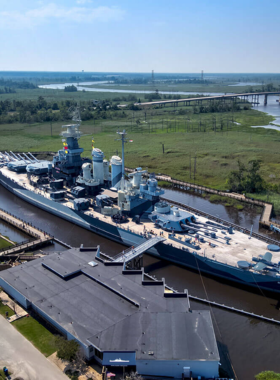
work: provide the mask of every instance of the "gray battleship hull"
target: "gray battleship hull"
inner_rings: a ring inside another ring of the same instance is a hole
[[[228,281],[272,292],[280,293],[280,283],[277,278],[266,274],[259,274],[244,270],[204,257],[180,249],[170,244],[160,243],[148,251],[149,254],[158,258],[166,260],[206,274],[224,279]],[[6,177],[0,171],[0,184],[17,196],[31,204],[68,221],[114,241],[129,246],[135,246],[144,242],[145,238],[131,231],[126,230],[124,226],[120,225],[113,225],[105,222],[95,217],[90,216],[78,211],[70,209],[66,206],[54,201],[50,200],[23,187]]]

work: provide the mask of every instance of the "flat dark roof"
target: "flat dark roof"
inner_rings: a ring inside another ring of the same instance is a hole
[[[81,251],[77,247],[66,251],[49,255],[0,272],[0,277],[9,284],[56,323],[86,345],[93,345],[102,351],[136,351],[136,359],[187,360],[219,360],[219,356],[211,318],[209,311],[190,311],[188,299],[185,293],[178,297],[165,293],[165,288],[162,282],[156,284],[151,281],[144,281],[144,273],[140,271],[127,274],[122,265],[109,265],[95,259],[95,251]],[[93,261],[97,262],[96,266],[89,265]]]

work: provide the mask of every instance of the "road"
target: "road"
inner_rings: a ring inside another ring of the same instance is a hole
[[[0,314],[0,369],[5,366],[13,372],[12,379],[18,376],[25,380],[69,380],[69,378],[64,374],[42,354],[8,322]]]

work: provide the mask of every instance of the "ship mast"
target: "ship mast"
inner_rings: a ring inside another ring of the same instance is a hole
[[[125,173],[124,156],[124,143],[128,142],[126,138],[127,133],[126,132],[124,129],[122,132],[118,131],[117,134],[119,134],[121,138],[120,139],[116,139],[116,141],[122,141],[122,176],[123,182],[124,184]]]

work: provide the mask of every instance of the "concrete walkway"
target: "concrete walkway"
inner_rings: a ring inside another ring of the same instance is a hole
[[[16,313],[15,314],[7,318],[7,321],[10,323],[27,315],[27,312],[18,304],[11,299],[4,291],[0,292],[0,299],[4,305],[6,305],[12,310]]]
[[[6,367],[13,373],[10,379],[14,379],[17,377],[21,377],[25,380],[69,380],[69,378],[64,374],[42,354],[7,321],[0,315],[0,368]]]
[[[33,236],[37,240],[21,244],[15,244],[14,247],[9,249],[0,251],[0,255],[7,255],[12,254],[34,248],[37,246],[42,245],[53,242],[53,237],[49,235],[45,232],[38,229],[31,225],[27,224],[23,221],[14,216],[6,211],[0,209],[0,219],[1,219],[14,226],[18,229],[21,230],[27,234]]]

